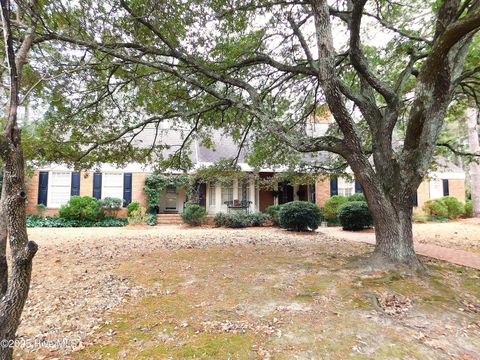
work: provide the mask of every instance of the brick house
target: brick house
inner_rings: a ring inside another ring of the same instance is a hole
[[[146,198],[143,191],[145,178],[154,171],[151,167],[133,163],[120,169],[108,164],[103,164],[98,172],[89,171],[78,172],[61,165],[52,165],[36,169],[27,181],[28,202],[27,207],[27,214],[36,214],[36,204],[44,204],[47,208],[47,215],[54,215],[58,213],[58,209],[74,195],[91,196],[98,198],[113,197],[123,199],[125,206],[134,201],[146,206]],[[315,184],[307,185],[291,185],[287,183],[279,183],[276,191],[259,188],[255,180],[251,179],[247,181],[234,180],[229,184],[202,184],[199,188],[199,200],[209,214],[228,211],[226,202],[245,200],[250,201],[249,210],[254,211],[264,211],[270,205],[281,204],[295,200],[312,201],[321,207],[333,195],[342,195],[346,196],[362,191],[358,182],[340,177],[338,178],[319,178]],[[462,169],[452,164],[444,162],[436,172],[432,172],[421,184],[417,193],[417,205],[420,210],[426,200],[448,195],[456,196],[460,201],[465,202],[465,174]],[[193,141],[188,149],[193,165],[193,170],[210,166],[223,159],[230,159],[238,156],[238,165],[243,172],[254,172],[253,168],[246,163],[246,156],[242,150],[238,155],[238,148],[230,138],[214,131],[212,138],[215,150],[205,147],[198,141]],[[181,188],[167,188],[162,195],[157,208],[158,213],[181,213],[187,198],[186,190]],[[152,128],[150,132],[146,131],[142,138],[137,140],[137,146],[146,146],[153,141],[159,141],[163,144],[172,145],[169,149],[164,151],[164,157],[169,156],[184,140],[178,132],[173,133],[169,129],[160,139],[155,136]],[[263,180],[282,170],[268,169],[261,169],[257,176]],[[317,128],[310,128],[311,132],[323,131],[327,123],[316,123]],[[121,217],[125,215],[126,208],[120,212]]]

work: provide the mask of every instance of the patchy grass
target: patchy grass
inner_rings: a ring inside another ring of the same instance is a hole
[[[245,359],[273,357],[277,359],[306,358],[345,359],[445,359],[453,357],[473,360],[480,351],[480,315],[475,310],[480,301],[479,272],[439,262],[427,261],[433,275],[420,278],[399,272],[361,274],[347,266],[355,256],[360,256],[365,249],[362,245],[325,241],[304,246],[246,246],[226,247],[216,246],[200,249],[157,250],[140,258],[132,257],[116,269],[117,274],[151,289],[153,293],[138,302],[128,304],[114,314],[96,333],[96,344],[74,355],[78,358],[166,359],[170,358],[231,359]]]

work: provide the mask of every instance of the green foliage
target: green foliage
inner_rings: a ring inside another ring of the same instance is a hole
[[[473,215],[473,209],[472,200],[467,200],[465,206],[465,217],[467,218],[471,218]]]
[[[278,226],[279,224],[279,212],[282,206],[283,205],[272,205],[268,207],[267,206],[266,212],[269,216],[274,226]]]
[[[348,197],[348,201],[350,202],[357,201],[361,201],[366,202],[366,199],[364,194],[362,193],[356,193]]]
[[[76,220],[83,221],[81,220],[97,221],[101,220],[105,216],[101,208],[97,199],[93,197],[87,196],[74,196],[70,198],[68,203],[60,208],[59,213],[60,218],[71,220]]]
[[[141,206],[131,211],[127,218],[130,225],[135,225],[146,224],[149,219],[150,219],[145,208]]]
[[[344,230],[357,231],[372,226],[373,220],[369,211],[367,203],[364,201],[351,201],[340,206],[338,210],[338,217],[341,224]]]
[[[127,207],[127,217],[129,217],[133,211],[134,211],[140,208],[141,206],[139,202],[131,202]]]
[[[348,198],[343,196],[337,195],[335,195],[326,201],[323,210],[323,217],[330,223],[338,223],[338,210],[340,206],[348,202]]]
[[[118,198],[107,197],[99,201],[99,204],[100,208],[104,211],[107,217],[116,217],[123,204],[123,200]]]
[[[148,220],[147,218],[146,224],[152,226],[156,226],[158,222],[157,219],[157,215],[155,214],[150,213],[146,215],[148,215]]]
[[[456,198],[451,196],[445,196],[447,197],[442,197],[441,200],[446,205],[448,212],[448,218],[452,220],[454,220],[465,214],[465,205]]]
[[[424,206],[424,210],[427,215],[431,217],[436,217],[447,218],[453,220],[465,214],[465,205],[455,198],[450,196],[440,198],[427,201]]]
[[[160,202],[161,197],[162,193],[166,188],[171,186],[177,188],[184,188],[188,190],[186,191],[191,191],[192,185],[191,178],[187,175],[158,175],[154,174],[149,176],[145,178],[144,192],[146,197],[148,212],[153,212]]]
[[[207,213],[204,207],[201,206],[196,204],[189,204],[184,210],[182,214],[182,216],[183,222],[192,226],[199,226],[203,224]]]
[[[312,231],[317,229],[321,222],[322,218],[320,207],[312,203],[303,201],[294,201],[282,205],[278,215],[279,221],[279,225],[283,228],[296,231]]]
[[[34,206],[36,207],[35,208],[37,215],[38,216],[43,218],[45,215],[45,211],[46,213],[47,207],[43,204],[38,204]]]
[[[121,227],[127,225],[127,220],[119,218],[105,218],[99,221],[81,220],[75,220],[56,217],[50,217],[28,216],[26,219],[27,227],[34,227],[55,228],[78,227]]]
[[[241,211],[230,213],[217,213],[214,220],[216,226],[221,227],[221,226],[226,227],[235,228],[252,227],[261,226],[267,221],[268,217],[266,214],[258,213],[248,213]]]
[[[446,204],[440,199],[434,199],[426,201],[423,208],[427,216],[433,216],[437,217],[448,218],[448,208]]]

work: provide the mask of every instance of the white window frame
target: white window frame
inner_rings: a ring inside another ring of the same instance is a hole
[[[70,171],[49,171],[48,185],[47,202],[47,207],[49,208],[56,209],[61,207],[61,206],[67,204],[71,197],[71,190],[72,172]],[[64,188],[68,188],[68,198],[64,199],[67,201],[63,201],[56,203],[52,203],[52,194],[53,194],[55,190],[54,188],[58,186],[53,183],[54,174],[67,174],[69,175],[68,180],[68,185],[62,186]]]
[[[231,201],[235,200],[235,196],[234,192],[235,188],[233,180],[231,184],[232,185],[227,186],[224,184],[222,184],[221,189],[221,200],[222,206],[225,202],[226,201]],[[229,198],[227,199],[224,198],[224,191],[228,191],[227,190],[229,191]]]
[[[355,192],[355,181],[345,178],[339,177],[338,180],[337,187],[338,195],[343,196],[350,196],[354,194]]]
[[[216,205],[216,187],[214,183],[209,183],[208,186],[208,194],[207,192],[208,200],[208,206],[211,207],[215,207]]]
[[[429,185],[429,195],[430,195],[429,199],[435,199],[443,197],[443,180],[441,179],[431,179]]]
[[[121,199],[123,202],[124,188],[124,175],[123,173],[113,172],[105,172],[103,173],[102,174],[102,183],[101,198],[103,199],[107,197],[112,197]],[[118,176],[122,179],[120,181],[121,185],[122,186],[108,186],[107,181],[109,176]],[[117,188],[120,195],[119,197],[118,194],[112,195],[110,190],[114,188]],[[108,192],[108,195],[105,194]],[[108,189],[107,191],[105,190]]]

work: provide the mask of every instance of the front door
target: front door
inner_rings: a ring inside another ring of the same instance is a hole
[[[173,187],[168,187],[166,190],[166,199],[165,207],[167,211],[177,211],[177,193],[176,188],[172,186]]]

